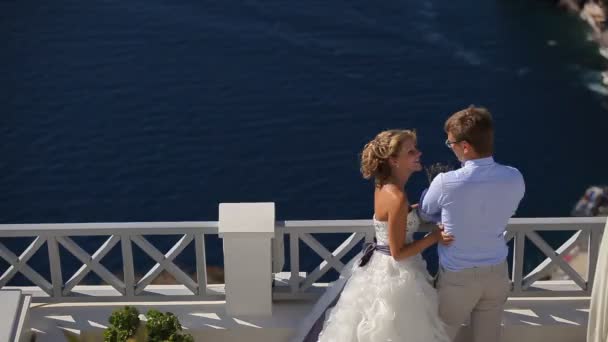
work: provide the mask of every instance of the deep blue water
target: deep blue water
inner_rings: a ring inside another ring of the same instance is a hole
[[[278,219],[360,219],[372,216],[372,186],[360,178],[357,156],[364,144],[383,128],[416,128],[425,163],[456,161],[444,144],[443,121],[453,112],[472,103],[488,107],[493,112],[497,128],[496,160],[518,167],[523,172],[528,190],[516,216],[566,216],[587,185],[608,182],[605,136],[608,120],[605,97],[597,92],[600,71],[607,66],[580,20],[554,8],[550,1],[527,0],[315,1],[191,1],[130,0],[82,1],[0,1],[0,133],[0,221],[5,223],[216,220],[219,202],[276,201]],[[413,176],[407,190],[413,200],[427,184],[424,174]],[[210,262],[220,262],[219,243],[210,241]]]

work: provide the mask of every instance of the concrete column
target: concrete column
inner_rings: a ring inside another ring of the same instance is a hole
[[[219,235],[223,240],[226,299],[226,310],[229,315],[240,315],[259,316],[272,315],[272,278],[271,241],[275,233],[275,203],[220,203],[219,208]]]

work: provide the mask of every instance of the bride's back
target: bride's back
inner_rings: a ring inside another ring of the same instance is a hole
[[[374,216],[376,220],[383,221],[388,221],[389,216],[388,213],[390,207],[397,205],[404,205],[407,201],[404,191],[400,189],[396,186],[392,184],[387,184],[375,189],[374,196]]]
[[[374,215],[373,219],[375,232],[377,243],[385,245],[388,245],[389,241],[388,233],[388,206],[397,204],[393,201],[400,201],[404,202],[403,205],[407,205],[407,200],[403,191],[402,191],[395,186],[390,184],[387,184],[380,188],[377,188],[375,192]],[[420,220],[415,209],[407,214],[406,224],[403,228],[406,232],[405,241],[409,243],[413,241],[413,234],[419,230]]]

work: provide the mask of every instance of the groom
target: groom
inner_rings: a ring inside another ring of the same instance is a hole
[[[460,169],[439,174],[432,182],[420,202],[421,217],[443,224],[446,233],[454,236],[454,241],[450,246],[438,245],[439,265],[440,263],[437,286],[439,297],[439,314],[448,327],[449,336],[454,339],[463,323],[470,322],[474,342],[500,342],[503,308],[510,289],[507,261],[508,249],[503,236],[509,219],[515,212],[525,190],[523,177],[517,169],[496,163],[493,158],[494,129],[491,114],[484,108],[471,106],[454,114],[446,121],[444,129],[447,134],[446,144],[463,164]]]

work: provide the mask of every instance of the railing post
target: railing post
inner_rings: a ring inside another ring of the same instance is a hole
[[[205,296],[207,293],[207,278],[206,267],[205,244],[205,238],[203,233],[196,233],[195,238],[196,269],[198,292],[198,296]]]
[[[134,269],[132,248],[131,239],[130,235],[123,234],[125,235],[121,235],[121,250],[123,262],[124,283],[125,287],[125,295],[128,297],[135,297],[135,284]]]
[[[526,233],[519,231],[514,235],[513,261],[513,270],[512,274],[513,278],[513,294],[520,294],[522,291],[523,276],[524,256],[524,252]]]
[[[599,253],[599,249],[602,236],[602,232],[596,229],[591,229],[588,235],[589,238],[588,243],[588,254],[587,287],[587,291],[590,296],[591,294],[593,285],[595,277],[597,262]],[[606,234],[606,232],[603,233]]]
[[[288,235],[290,236],[290,262],[291,274],[289,282],[291,293],[294,294],[298,292],[300,283],[299,274],[300,265],[299,261],[299,234],[295,231]]]
[[[271,241],[275,234],[275,203],[220,203],[219,208],[219,236],[223,239],[226,299],[226,312],[231,315],[272,315],[272,278]]]
[[[58,298],[62,297],[63,283],[60,258],[58,245],[56,237],[50,235],[47,240],[48,248],[50,270],[51,276],[51,280],[53,288],[53,297]]]

